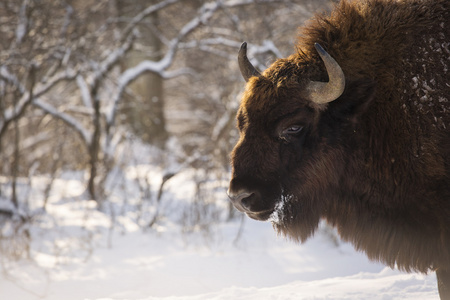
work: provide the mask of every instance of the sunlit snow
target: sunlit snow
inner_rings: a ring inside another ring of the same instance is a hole
[[[2,258],[0,289],[1,299],[28,300],[72,300],[89,299],[93,300],[160,299],[344,299],[438,299],[435,275],[406,274],[369,261],[364,254],[355,252],[350,244],[341,243],[337,246],[330,240],[324,228],[319,228],[317,235],[301,246],[277,236],[269,222],[258,222],[244,217],[243,224],[238,220],[214,226],[208,237],[201,233],[181,233],[178,224],[171,222],[163,222],[157,227],[143,231],[132,218],[124,217],[117,219],[113,229],[110,216],[97,210],[92,200],[74,199],[67,196],[83,197],[83,185],[74,178],[56,180],[54,193],[47,204],[47,214],[32,225],[34,239],[31,245],[31,259],[17,262]],[[178,174],[169,185],[166,201],[175,207],[178,200],[184,201],[193,188],[188,183],[189,172]],[[130,177],[147,170],[142,166],[129,170]],[[238,232],[242,224],[243,230],[238,238]],[[36,183],[43,179],[36,178]]]

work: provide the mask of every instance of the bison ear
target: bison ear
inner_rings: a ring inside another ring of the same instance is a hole
[[[357,123],[362,115],[366,112],[375,96],[375,89],[376,85],[374,81],[370,79],[362,79],[364,80],[351,81],[346,83],[346,87],[341,97],[330,103],[328,109],[328,113],[332,114],[334,118],[336,118],[349,121],[353,123]]]

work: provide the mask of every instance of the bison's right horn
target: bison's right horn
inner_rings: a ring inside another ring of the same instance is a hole
[[[342,95],[345,87],[345,77],[343,72],[341,68],[337,62],[322,48],[320,44],[315,43],[315,47],[317,51],[322,59],[328,72],[329,82],[320,82],[312,81],[308,83],[305,89],[304,96],[306,98],[314,103],[323,104],[331,102],[335,100]]]
[[[246,82],[252,77],[255,76],[259,77],[261,75],[251,63],[247,57],[247,44],[245,41],[241,46],[240,51],[239,49],[238,59],[239,67],[242,75]]]

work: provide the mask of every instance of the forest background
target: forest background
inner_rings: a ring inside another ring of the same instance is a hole
[[[235,115],[244,83],[237,66],[237,51],[243,41],[249,41],[249,56],[262,71],[274,60],[293,52],[298,27],[316,11],[328,11],[331,7],[331,1],[303,0],[223,0],[210,1],[190,0],[22,0],[4,0],[0,5],[0,256],[16,259],[30,257],[30,243],[34,238],[29,226],[49,217],[48,205],[57,179],[76,179],[84,185],[84,192],[63,201],[89,200],[95,208],[111,217],[112,231],[120,216],[131,217],[143,230],[161,226],[171,218],[179,225],[182,232],[202,231],[207,233],[214,224],[240,218],[228,202],[225,193],[230,172],[229,154],[237,138]],[[173,206],[164,204],[164,185],[181,172],[189,172],[188,180],[195,184],[195,193],[174,211]],[[130,175],[130,166],[147,166],[137,169]],[[40,178],[39,183],[33,185],[33,179]]]

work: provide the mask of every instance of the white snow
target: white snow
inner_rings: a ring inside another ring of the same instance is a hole
[[[1,257],[0,298],[19,300],[122,300],[187,299],[194,300],[213,299],[385,299],[438,299],[435,275],[409,274],[387,268],[381,264],[368,261],[364,254],[356,252],[351,245],[342,242],[337,246],[331,241],[322,227],[314,238],[301,245],[276,236],[270,223],[254,221],[244,217],[242,234],[236,239],[241,225],[239,220],[216,226],[206,238],[200,233],[181,234],[177,223],[162,222],[160,226],[143,232],[130,217],[116,217],[115,229],[111,231],[111,218],[95,209],[94,201],[83,200],[84,185],[74,176],[63,176],[54,182],[56,192],[48,198],[46,217],[37,218],[30,229],[34,237],[31,247],[32,260],[14,262]],[[188,197],[191,187],[181,171],[167,187],[166,196],[175,198]],[[33,187],[42,187],[45,180],[37,178],[33,180]]]
[[[269,217],[269,221],[275,224],[281,224],[283,220],[284,216],[284,212],[285,204],[289,201],[290,201],[295,197],[292,195],[282,195],[280,200],[276,203],[275,208],[273,212]]]
[[[27,29],[29,21],[27,17],[27,6],[29,5],[29,1],[23,1],[19,13],[19,22],[16,29],[16,40],[18,44],[20,44],[27,33]]]
[[[77,85],[78,85],[83,103],[86,108],[92,108],[92,103],[93,103],[89,89],[85,80],[82,75],[78,75],[76,78]]]

